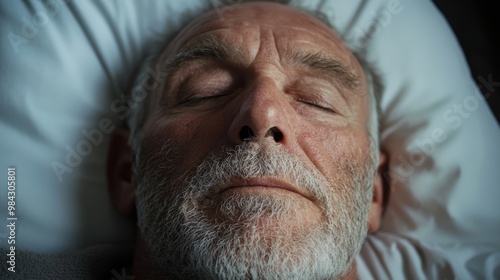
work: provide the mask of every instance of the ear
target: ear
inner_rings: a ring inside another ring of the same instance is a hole
[[[107,173],[108,189],[114,207],[120,212],[124,214],[129,214],[133,212],[135,203],[135,185],[132,174],[133,152],[128,143],[130,134],[127,130],[121,129],[116,129],[111,136],[110,146],[107,165]]]
[[[374,179],[373,192],[373,196],[372,201],[370,207],[368,224],[368,228],[369,232],[373,232],[377,231],[380,226],[383,212],[384,208],[384,187],[383,174],[387,160],[385,153],[381,152],[376,175]]]

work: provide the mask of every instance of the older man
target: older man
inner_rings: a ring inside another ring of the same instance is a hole
[[[378,167],[385,161],[378,148],[376,104],[368,77],[360,63],[339,38],[326,24],[307,13],[284,5],[255,2],[204,13],[184,28],[153,63],[165,66],[165,79],[138,107],[130,123],[131,133],[117,133],[112,142],[109,176],[114,203],[123,212],[137,211],[138,233],[132,272],[139,279],[356,279],[355,259],[368,232],[378,230],[382,210],[382,180]]]

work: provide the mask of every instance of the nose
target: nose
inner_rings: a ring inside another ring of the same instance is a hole
[[[293,131],[291,124],[294,118],[294,111],[286,97],[273,80],[268,78],[257,82],[251,85],[243,92],[241,97],[236,105],[237,109],[236,114],[230,126],[229,131],[230,142],[235,145],[245,142],[258,141],[262,141],[281,144],[282,145],[289,145],[294,138]]]

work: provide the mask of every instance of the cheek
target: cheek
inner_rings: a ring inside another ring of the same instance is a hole
[[[161,144],[168,140],[172,142],[180,157],[176,168],[184,171],[196,167],[209,154],[218,147],[220,140],[224,134],[224,122],[221,116],[216,115],[212,116],[183,116],[171,117],[159,120],[149,127],[144,140],[155,147],[150,147],[158,151],[162,148]]]
[[[367,145],[364,140],[366,136],[354,132],[347,128],[338,129],[318,128],[314,131],[308,131],[301,134],[298,138],[299,143],[306,156],[314,165],[329,181],[338,177],[341,170],[344,167],[350,162],[358,165],[363,158],[360,151],[366,152]]]

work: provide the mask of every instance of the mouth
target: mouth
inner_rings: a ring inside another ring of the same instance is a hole
[[[298,195],[313,201],[313,196],[301,189],[286,181],[275,178],[270,177],[268,178],[261,178],[239,179],[233,179],[228,182],[222,186],[216,187],[213,193],[216,195],[222,195],[228,193],[232,193],[236,192],[243,193],[250,195],[265,194],[274,194],[278,193],[292,195]]]

